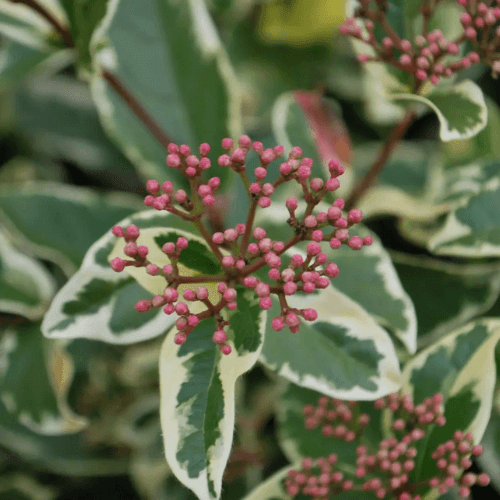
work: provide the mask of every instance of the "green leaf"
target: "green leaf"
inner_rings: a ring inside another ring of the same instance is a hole
[[[440,392],[444,398],[446,425],[442,427],[435,427],[427,438],[417,443],[418,455],[419,459],[413,475],[415,480],[427,479],[437,472],[435,463],[430,456],[438,445],[451,438],[456,429],[473,433],[475,443],[480,442],[491,414],[494,387],[496,382],[494,351],[500,336],[500,321],[487,319],[471,323],[453,332],[420,353],[405,366],[403,375],[405,381],[400,392],[412,395],[415,404],[420,404],[425,398]]]
[[[51,435],[78,432],[87,424],[86,420],[73,414],[66,403],[66,394],[72,375],[72,368],[67,358],[58,349],[56,345],[47,346],[47,342],[41,334],[38,324],[32,324],[24,328],[10,329],[5,331],[0,341],[0,397],[8,411],[17,417],[22,424],[38,433]]]
[[[500,191],[499,178],[495,178],[493,182],[468,200],[461,206],[449,213],[442,228],[433,235],[429,242],[429,249],[437,254],[472,258],[491,257],[500,257],[500,215],[497,210],[500,203]]]
[[[42,265],[35,260],[15,250],[10,244],[5,236],[0,231],[0,311],[12,314],[18,314],[32,320],[40,319],[48,307],[51,299],[55,292],[55,285],[51,276]]]
[[[109,0],[62,0],[62,5],[64,6],[70,22],[70,30],[75,46],[79,52],[79,63],[86,65],[90,65],[90,53],[89,46],[92,35],[96,27],[103,17],[106,11],[106,6]]]
[[[403,94],[398,93],[392,94],[391,98],[396,101],[409,100],[424,103],[436,113],[440,123],[440,139],[445,142],[458,139],[466,139],[474,136],[486,127],[488,117],[487,108],[482,91],[475,83],[469,80],[464,80],[459,83],[445,87],[438,87],[423,96],[409,93]]]
[[[285,492],[284,483],[289,471],[293,468],[300,469],[300,462],[293,465],[287,466],[277,472],[272,476],[262,483],[242,500],[291,500],[292,498]]]
[[[117,238],[109,231],[88,250],[80,269],[63,287],[55,297],[42,323],[42,332],[49,338],[85,338],[118,344],[125,344],[144,341],[156,337],[170,328],[174,320],[171,316],[166,316],[161,309],[139,314],[133,307],[138,300],[151,298],[153,294],[146,291],[130,274],[113,272],[107,260],[116,246]],[[162,214],[155,210],[137,213],[119,223],[124,226],[135,224],[142,230],[164,226],[173,228],[183,222],[168,214]],[[140,275],[146,275],[145,270],[140,268]]]
[[[189,145],[195,151],[201,143],[208,142],[214,151],[210,156],[215,169],[225,178],[228,172],[219,170],[216,160],[221,138],[238,136],[241,128],[240,105],[233,72],[214,25],[203,0],[190,0],[186,2],[176,2],[172,0],[146,0],[141,3],[113,0],[108,5],[107,13],[99,29],[94,33],[91,50],[96,70],[91,83],[92,92],[104,127],[145,178],[163,179],[167,176],[181,179],[180,172],[165,167],[165,149],[159,145],[146,128],[102,77],[100,69],[107,69],[117,76],[172,140]]]
[[[54,51],[55,50],[44,49],[40,50],[14,41],[7,40],[0,49],[0,89],[17,89],[28,76],[32,76],[36,74],[41,74],[45,76],[55,73],[72,62],[74,58],[74,53],[71,49]]]
[[[67,185],[38,182],[24,185],[4,185],[0,191],[0,219],[12,235],[14,240],[19,240],[38,257],[57,263],[68,276],[73,273],[81,263],[85,253],[93,242],[122,218],[136,211],[139,205],[134,197],[123,195],[100,195],[88,189],[73,187]]]
[[[315,294],[288,297],[287,301],[290,307],[303,308],[313,307],[318,311],[318,319],[313,322],[303,321],[299,332],[295,335],[286,330],[277,333],[271,329],[271,320],[280,314],[280,307],[278,303],[269,311],[266,341],[261,356],[261,361],[270,368],[297,385],[315,390],[332,397],[355,400],[372,400],[398,389],[400,385],[399,363],[392,343],[386,331],[379,327],[366,311],[346,296],[331,286]]]
[[[403,255],[392,255],[395,266],[404,288],[409,294],[415,306],[417,317],[419,341],[427,345],[432,341],[468,322],[473,318],[489,310],[499,295],[500,289],[500,270],[496,264],[477,265],[446,263],[433,259]]]
[[[173,337],[177,331],[174,327],[164,341],[160,359],[161,418],[166,457],[170,467],[178,479],[202,500],[219,499],[221,492],[222,476],[231,450],[235,413],[235,399],[234,386],[237,378],[255,364],[261,351],[264,338],[266,314],[258,305],[258,301],[252,292],[245,290],[238,294],[238,307],[228,315],[230,324],[227,331],[233,350],[229,355],[223,355],[211,339],[216,327],[211,319],[204,320],[190,333],[187,342],[181,346],[174,344]]]
[[[40,154],[63,159],[73,163],[95,176],[102,172],[98,179],[109,184],[109,178],[119,178],[122,185],[136,186],[137,179],[132,165],[116,147],[111,143],[102,129],[94,102],[86,85],[72,78],[58,76],[50,78],[38,79],[16,93],[15,104],[16,115],[21,131],[33,144],[35,151]]]
[[[500,110],[496,102],[486,95],[485,100],[488,112],[488,122],[485,128],[472,138],[441,143],[442,149],[446,157],[447,164],[451,166],[458,165],[463,165],[475,162],[480,158],[491,159],[495,159],[500,157],[500,144],[498,140],[500,133]]]

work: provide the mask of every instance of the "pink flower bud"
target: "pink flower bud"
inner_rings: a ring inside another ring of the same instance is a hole
[[[483,453],[483,449],[481,445],[473,445],[471,449],[472,456],[473,455],[475,456],[479,456]]]
[[[181,317],[177,319],[176,324],[177,329],[183,331],[181,330],[185,330],[188,325],[187,319],[185,317]]]
[[[262,282],[260,282],[256,285],[255,289],[255,293],[260,297],[266,297],[270,295],[270,290],[268,285]]]
[[[338,228],[341,229],[343,229],[347,228],[348,224],[348,222],[346,218],[342,217],[336,220],[333,225]]]
[[[195,301],[197,297],[194,291],[190,289],[188,289],[184,291],[183,296],[184,299],[190,301]]]
[[[138,250],[137,246],[135,242],[130,242],[125,245],[124,250],[125,255],[126,255],[129,257],[133,257],[137,255]]]
[[[229,355],[232,351],[232,350],[231,346],[226,344],[227,345],[224,345],[220,346],[220,351],[221,349],[222,354],[227,355]]]
[[[281,174],[281,175],[286,176],[290,174],[292,170],[292,168],[289,163],[286,162],[281,164],[279,170]]]
[[[281,279],[280,278],[280,273],[278,269],[274,268],[268,271],[268,275],[270,279],[275,280]]]
[[[224,238],[226,241],[231,242],[236,241],[238,237],[238,232],[234,229],[226,229],[228,230],[224,231]]]
[[[233,257],[229,255],[225,256],[224,256],[222,260],[222,265],[225,267],[229,268],[234,266],[235,265],[235,261]]]
[[[329,244],[332,249],[336,249],[340,248],[340,247],[342,243],[339,239],[335,238],[332,238],[329,243]]]
[[[185,343],[187,339],[187,335],[184,333],[177,333],[174,337],[174,343],[178,345],[181,345]]]
[[[146,300],[139,300],[135,305],[135,309],[139,312],[146,312],[150,310],[151,306],[150,302]]]
[[[227,287],[226,283],[222,282],[219,282],[217,286],[218,291],[221,295],[222,294],[226,291],[228,287]]]
[[[220,245],[224,243],[224,237],[223,233],[219,232],[215,232],[212,237],[212,241],[217,244]]]
[[[254,243],[250,243],[247,248],[248,252],[253,255],[258,254],[260,250],[259,249],[258,245]]]
[[[178,302],[175,306],[175,310],[177,314],[182,316],[188,314],[189,314],[189,307],[183,302]]]
[[[272,306],[273,305],[272,300],[270,297],[264,297],[259,300],[259,307],[265,310],[269,310]]]
[[[251,289],[255,288],[258,282],[258,281],[255,277],[249,276],[247,277],[245,277],[243,281],[244,284],[247,288]]]
[[[303,257],[299,254],[294,254],[291,259],[290,263],[291,267],[296,268],[301,267],[304,262],[304,261]]]
[[[177,191],[174,196],[175,201],[180,204],[185,202],[187,199],[187,193],[183,190],[181,189]]]
[[[236,163],[244,163],[246,154],[245,150],[241,148],[237,148],[232,152],[231,156],[231,160]]]
[[[259,194],[261,190],[261,188],[259,184],[257,183],[252,183],[251,185],[250,183],[249,189],[252,194]]]
[[[408,52],[412,50],[412,45],[410,41],[405,39],[402,39],[400,43],[400,49],[404,52]]]
[[[315,178],[311,180],[310,185],[312,191],[317,192],[321,190],[324,184],[323,180],[320,178]]]
[[[476,30],[472,27],[470,26],[465,29],[465,37],[470,40],[472,40],[476,39],[477,34]]]
[[[177,168],[180,166],[181,162],[180,157],[176,154],[168,154],[166,158],[166,163],[169,167],[173,168]]]
[[[261,240],[266,237],[266,232],[263,228],[259,227],[256,227],[253,232],[253,237],[257,240]]]
[[[285,326],[282,315],[278,317],[276,317],[272,320],[271,327],[276,331],[281,331]]]
[[[315,216],[311,215],[309,215],[304,220],[305,227],[312,228],[317,226],[317,221]]]
[[[257,180],[264,180],[267,175],[267,171],[265,168],[261,167],[257,167],[254,172],[254,174]]]
[[[321,242],[323,239],[323,231],[319,229],[317,230],[316,230],[311,233],[311,237],[314,241],[319,242]]]
[[[407,54],[402,54],[399,59],[399,62],[404,66],[410,66],[412,61],[411,56],[410,56]]]
[[[297,172],[298,177],[302,180],[305,181],[311,174],[311,168],[305,165],[301,165],[298,169]]]
[[[297,286],[295,282],[291,281],[289,281],[285,283],[283,287],[284,294],[288,296],[291,295],[295,294],[297,290]]]
[[[155,180],[148,180],[146,184],[146,190],[152,194],[157,194],[160,188],[159,182]]]
[[[359,250],[362,248],[363,244],[363,243],[362,239],[358,236],[353,236],[353,237],[349,239],[348,244],[349,247],[354,250]]]
[[[296,314],[292,312],[286,314],[285,319],[285,323],[290,327],[296,327],[300,325],[301,321],[297,314]]]
[[[274,188],[272,184],[270,183],[266,183],[262,186],[262,190],[264,195],[269,197],[270,196],[274,193]]]
[[[258,245],[259,249],[263,252],[269,252],[272,248],[272,240],[269,238],[263,238],[263,239],[259,241]]]
[[[168,152],[172,154],[176,154],[179,153],[179,149],[177,145],[173,143],[170,143],[167,147]]]
[[[203,185],[200,185],[198,189],[198,194],[202,197],[204,197],[212,194],[212,190],[209,185]]]
[[[331,178],[327,180],[325,184],[325,187],[327,191],[332,192],[336,190],[340,187],[340,183],[338,179],[336,178]]]
[[[231,159],[228,154],[224,154],[219,156],[218,161],[219,166],[224,167],[228,167],[231,163]]]
[[[118,257],[111,260],[110,264],[112,268],[115,272],[119,272],[123,271],[126,266],[126,262]]]
[[[318,315],[317,311],[315,309],[309,308],[307,309],[302,310],[303,317],[308,321],[313,321],[317,319]]]
[[[180,237],[177,239],[176,246],[179,250],[185,250],[188,246],[188,241],[187,239],[183,237]]]
[[[225,300],[228,302],[232,302],[236,300],[237,294],[236,290],[233,288],[227,288],[223,295],[224,300]]]
[[[309,242],[307,246],[307,255],[310,256],[314,256],[318,255],[321,251],[321,245],[317,242]]]
[[[286,201],[286,206],[288,210],[292,211],[298,208],[298,200],[295,198],[288,198]]]
[[[259,207],[264,208],[266,208],[270,206],[271,204],[271,199],[268,197],[261,197],[258,202]]]
[[[339,270],[337,265],[333,263],[329,263],[326,268],[325,271],[325,275],[331,278],[338,276],[339,272]]]
[[[174,313],[175,311],[175,309],[173,305],[172,304],[168,304],[163,308],[163,312],[168,315],[170,315]]]
[[[159,267],[154,264],[148,264],[146,267],[146,273],[152,276],[156,276],[159,272]]]
[[[126,228],[126,238],[131,240],[135,240],[140,236],[140,232],[139,228],[136,225],[132,224]]]

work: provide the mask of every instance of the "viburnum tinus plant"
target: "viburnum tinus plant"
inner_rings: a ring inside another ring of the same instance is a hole
[[[319,315],[314,308],[293,308],[288,305],[287,298],[301,292],[308,294],[329,287],[331,278],[338,276],[339,270],[323,250],[323,241],[332,249],[338,249],[343,243],[355,251],[372,244],[372,237],[349,236],[349,229],[362,220],[362,212],[356,208],[343,215],[345,201],[338,197],[326,211],[314,213],[315,208],[327,193],[332,193],[340,187],[338,178],[345,170],[335,158],[328,163],[330,177],[325,182],[319,177],[311,178],[313,161],[309,158],[302,158],[302,150],[298,147],[292,148],[286,161],[281,163],[278,177],[273,183],[265,182],[270,164],[283,155],[284,146],[277,146],[264,150],[262,142],[251,143],[249,136],[240,136],[237,149],[230,138],[222,139],[222,147],[230,153],[219,156],[218,162],[221,167],[229,167],[240,175],[250,198],[250,207],[245,223],[239,223],[235,227],[209,234],[200,222],[206,209],[215,203],[214,195],[220,185],[220,178],[211,176],[205,183],[200,176],[211,167],[208,155],[211,147],[206,143],[201,145],[199,158],[185,145],[169,144],[166,162],[170,167],[180,169],[189,181],[191,192],[175,188],[171,182],[148,181],[146,188],[150,193],[144,200],[144,204],[159,211],[169,212],[198,227],[206,243],[220,263],[222,272],[219,276],[209,275],[184,276],[178,264],[183,262],[183,253],[189,246],[188,240],[181,236],[162,245],[161,250],[171,262],[161,267],[148,260],[149,248],[145,245],[139,245],[140,229],[132,224],[125,229],[116,225],[111,232],[125,241],[124,252],[131,260],[116,257],[111,260],[111,266],[115,272],[121,272],[128,266],[143,267],[148,275],[165,278],[165,289],[150,300],[140,300],[134,305],[138,312],[147,312],[153,308],[162,308],[166,315],[177,313],[175,343],[182,345],[201,320],[213,317],[216,326],[212,338],[223,354],[230,354],[232,349],[224,328],[230,324],[222,314],[223,308],[232,311],[238,309],[236,285],[241,285],[254,292],[260,309],[267,311],[274,305],[271,296],[276,296],[280,307],[280,314],[272,319],[271,328],[278,332],[287,326],[292,333],[298,334],[302,317],[307,321],[315,321]],[[286,222],[294,231],[287,241],[271,240],[262,227],[254,226],[256,210],[271,208],[271,198],[277,186],[294,180],[301,189],[301,216],[297,215],[299,201],[293,196],[284,202],[290,215]],[[255,181],[250,183],[245,167],[246,157],[251,147],[259,156],[260,166],[255,169]],[[215,281],[218,294],[210,296],[207,287],[189,285]],[[302,241],[308,241],[305,254],[293,253],[294,245]],[[186,302],[197,303],[203,311],[194,315]],[[262,269],[267,270],[267,282],[259,279],[253,274]],[[288,267],[283,265],[281,256],[291,250]],[[178,292],[180,285],[184,285],[182,295]]]
[[[258,500],[348,499],[433,500],[443,495],[474,496],[474,487],[499,481],[500,455],[495,438],[500,427],[495,353],[500,335],[500,147],[500,109],[474,81],[488,67],[494,79],[500,72],[500,2],[469,0],[347,0],[342,18],[321,47],[266,46],[256,31],[260,25],[276,40],[288,31],[272,23],[300,17],[301,8],[318,21],[312,38],[325,41],[321,4],[331,15],[332,1],[269,2],[138,0],[78,1],[0,0],[0,34],[10,41],[1,46],[0,85],[24,130],[15,143],[29,145],[36,165],[26,164],[27,152],[0,174],[0,180],[34,176],[33,185],[9,183],[0,192],[0,273],[0,309],[8,314],[0,339],[0,445],[26,468],[39,467],[64,476],[129,475],[143,499]],[[425,129],[427,141],[411,140],[420,117],[430,109],[438,118],[439,134]],[[141,199],[98,193],[109,188],[139,192]],[[13,478],[5,488],[31,493],[34,486]],[[37,73],[42,79],[19,91],[20,77]],[[68,185],[68,179],[98,186],[94,191]],[[44,81],[69,63],[72,69]],[[38,127],[38,121],[55,116],[54,122]],[[43,489],[42,500],[56,496]],[[58,179],[49,186],[38,179]]]

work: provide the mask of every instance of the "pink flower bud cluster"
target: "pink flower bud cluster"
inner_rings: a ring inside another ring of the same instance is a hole
[[[284,147],[280,146],[265,150],[260,142],[251,143],[249,136],[240,136],[237,147],[230,138],[223,139],[222,146],[227,152],[219,157],[218,162],[221,167],[230,167],[241,176],[247,190],[251,205],[246,221],[228,229],[210,234],[200,221],[207,208],[215,203],[214,193],[220,185],[219,177],[212,177],[206,182],[202,181],[202,173],[211,167],[207,155],[211,148],[206,144],[200,145],[200,156],[193,155],[189,146],[170,144],[166,161],[170,167],[180,169],[189,180],[191,191],[189,195],[183,189],[175,190],[170,180],[161,184],[155,180],[149,180],[146,185],[148,193],[143,203],[157,210],[170,212],[196,225],[206,242],[220,262],[223,274],[214,279],[209,276],[187,277],[179,275],[177,264],[181,253],[189,244],[183,236],[175,242],[164,243],[162,250],[172,262],[161,269],[147,260],[148,248],[135,244],[140,232],[136,226],[129,226],[125,231],[120,227],[112,228],[113,235],[125,238],[125,253],[131,260],[113,259],[110,266],[119,273],[127,266],[144,267],[150,276],[163,276],[167,282],[164,293],[149,300],[140,300],[135,307],[141,313],[161,306],[166,314],[177,314],[175,342],[183,345],[189,334],[202,319],[213,316],[217,324],[213,339],[225,355],[231,351],[224,328],[228,324],[220,314],[222,309],[234,310],[237,306],[235,285],[240,284],[253,291],[258,298],[260,309],[269,310],[273,305],[273,295],[278,297],[281,307],[281,314],[272,320],[272,328],[278,332],[287,326],[293,334],[299,331],[302,320],[315,321],[319,315],[314,308],[299,309],[288,307],[287,298],[299,292],[309,294],[328,287],[331,279],[339,274],[338,266],[329,260],[324,250],[337,249],[343,244],[356,251],[372,243],[372,238],[350,235],[349,229],[361,222],[363,214],[358,208],[343,213],[345,203],[343,199],[337,198],[325,212],[314,213],[314,209],[327,193],[336,191],[340,185],[338,178],[345,170],[336,159],[328,162],[329,178],[325,181],[320,178],[311,178],[313,162],[310,158],[302,158],[302,149],[293,146],[286,161],[280,164],[278,178],[272,182],[266,180],[269,164],[283,155]],[[298,182],[302,192],[302,200],[287,198],[286,203],[290,216],[287,222],[294,232],[287,242],[270,239],[263,227],[253,227],[256,210],[268,208],[276,188],[287,182]],[[208,299],[208,291],[203,287],[185,290],[182,297],[186,302],[179,302],[178,285],[195,284],[218,280],[219,303],[213,305]],[[246,174],[246,159],[251,149],[259,155],[260,166],[255,169],[255,181],[251,183]],[[301,241],[308,241],[305,257],[298,253],[292,254],[288,266],[283,263],[283,253]],[[192,314],[187,302],[200,301],[207,307],[202,313]],[[267,283],[255,277],[254,273],[267,266]],[[298,215],[299,205],[302,213]]]
[[[441,30],[437,29],[429,33],[425,32],[416,36],[413,42],[407,39],[402,39],[391,29],[386,29],[388,26],[384,11],[370,7],[358,9],[354,17],[349,17],[340,28],[340,34],[353,37],[366,43],[374,49],[376,55],[359,54],[358,59],[361,63],[370,62],[386,62],[410,74],[416,78],[418,87],[424,82],[429,81],[436,86],[442,77],[450,77],[457,72],[479,62],[484,58],[478,46],[465,57],[460,57],[460,51],[459,44],[467,39],[477,38],[477,34],[473,28],[474,34],[472,38],[467,35],[467,29],[465,29],[464,35],[453,41],[446,39]],[[379,44],[375,37],[375,24],[379,24],[381,29],[385,29],[386,35]],[[456,56],[456,61],[445,64],[442,60],[444,56]],[[422,12],[428,18],[433,14],[431,9],[423,7]],[[366,31],[363,31],[357,20],[362,22]],[[469,2],[475,4],[475,0]],[[472,35],[470,29],[468,35]]]
[[[500,26],[497,25],[500,20],[500,1],[486,3],[475,0],[456,0],[466,10],[460,15],[460,20],[464,30],[464,38],[470,41],[474,49],[484,63],[488,65],[492,68],[492,77],[497,78],[500,73]]]
[[[454,439],[438,446],[432,457],[436,464],[437,475],[425,483],[412,484],[409,477],[416,464],[417,448],[412,444],[426,437],[427,427],[434,425],[443,426],[446,422],[442,412],[443,396],[438,394],[426,399],[419,405],[414,404],[411,396],[394,393],[373,402],[375,410],[388,409],[392,414],[394,436],[380,442],[377,449],[370,450],[362,443],[355,448],[357,457],[354,472],[346,477],[346,473],[335,469],[338,458],[335,454],[315,460],[306,457],[302,462],[300,470],[290,470],[284,485],[289,496],[296,496],[300,493],[323,500],[347,490],[360,491],[370,491],[379,499],[389,498],[397,500],[421,500],[421,495],[415,492],[427,484],[432,488],[438,488],[442,495],[454,486],[458,486],[460,498],[468,498],[472,484],[488,485],[489,477],[485,474],[476,475],[469,472],[462,476],[463,470],[471,466],[469,455],[479,456],[482,452],[482,446],[472,444],[472,434],[459,431],[454,432]],[[306,405],[303,410],[306,430],[321,427],[323,436],[342,439],[348,442],[359,439],[370,420],[368,414],[359,414],[358,402],[333,399],[324,396],[319,398],[317,407]]]

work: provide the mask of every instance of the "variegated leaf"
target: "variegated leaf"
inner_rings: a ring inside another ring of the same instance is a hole
[[[68,358],[53,344],[48,345],[41,333],[38,324],[32,324],[28,327],[6,330],[0,340],[0,398],[8,411],[15,416],[22,424],[38,433],[52,435],[78,432],[87,424],[86,420],[74,414],[67,405],[66,398],[69,385],[73,375],[73,368]]]
[[[498,298],[500,291],[500,267],[495,264],[460,264],[443,262],[433,259],[393,253],[391,256],[404,288],[408,291],[416,309],[418,326],[419,346],[428,345],[437,339],[468,322],[473,318],[489,310]]]
[[[255,364],[262,348],[266,324],[266,314],[258,305],[258,300],[252,292],[241,288],[238,292],[238,307],[228,314],[229,325],[227,332],[233,351],[228,355],[223,355],[211,339],[216,327],[211,318],[204,320],[190,333],[186,343],[178,347],[172,339],[177,329],[173,329],[165,339],[160,357],[161,420],[167,460],[176,477],[202,500],[218,499],[221,493],[222,477],[231,450],[235,413],[234,386],[237,378]]]
[[[109,258],[117,243],[117,238],[109,231],[89,249],[79,270],[62,288],[55,297],[42,323],[42,332],[49,338],[85,338],[120,344],[134,343],[153,338],[165,332],[172,324],[174,320],[171,316],[166,316],[161,309],[138,314],[133,305],[139,300],[153,297],[133,277],[126,273],[115,273],[109,265]],[[170,229],[184,225],[183,221],[168,214],[162,214],[154,209],[136,214],[120,222],[123,227],[134,223],[141,229],[166,227]]]
[[[179,143],[184,143],[197,150],[200,143],[207,142],[213,147],[211,157],[215,170],[219,169],[216,160],[221,138],[239,135],[241,130],[240,99],[233,70],[204,0],[190,0],[183,2],[172,0],[147,0],[136,2],[109,0],[103,21],[93,35],[91,42],[94,71],[91,88],[104,128],[136,166],[143,177],[162,180],[167,173],[164,149],[101,75],[102,70],[109,70],[120,79],[171,139]],[[178,180],[186,181],[178,170],[169,170],[168,175]],[[220,169],[219,174],[223,181],[228,172]]]
[[[38,257],[55,262],[70,276],[79,267],[86,252],[92,244],[115,223],[139,209],[140,205],[135,197],[114,194],[103,196],[84,188],[74,187],[64,184],[37,182],[36,183],[3,185],[0,191],[0,219],[15,241],[19,241]]]
[[[381,326],[385,327],[401,341],[410,352],[415,352],[416,346],[416,318],[414,308],[411,300],[403,288],[388,254],[381,244],[377,236],[366,229],[361,227],[352,231],[363,236],[370,234],[374,241],[372,246],[365,247],[359,251],[355,251],[345,245],[335,251],[328,248],[327,253],[333,262],[337,263],[341,273],[332,281],[337,293],[354,301],[371,315]],[[287,209],[284,205],[276,207],[257,222],[276,238],[284,241],[291,236],[292,230],[288,225],[282,224],[289,216]],[[317,211],[327,210],[327,203],[318,205]],[[338,315],[343,315],[339,310]]]
[[[463,204],[448,214],[442,228],[433,234],[428,244],[431,251],[440,255],[475,258],[500,257],[500,215],[498,209],[500,202],[500,177],[497,177],[477,194],[472,196]]]
[[[473,433],[475,443],[480,442],[486,428],[492,408],[493,392],[496,380],[494,352],[496,344],[500,338],[500,324],[499,320],[483,319],[469,324],[453,332],[420,353],[405,366],[403,376],[405,381],[401,389],[401,393],[412,394],[415,404],[420,404],[425,398],[440,392],[444,398],[446,426],[434,428],[428,438],[415,444],[418,450],[417,465],[412,475],[415,480],[427,479],[436,472],[435,463],[430,456],[438,445],[451,438],[455,430]]]
[[[12,314],[19,314],[31,320],[40,319],[46,311],[55,292],[55,284],[49,272],[37,261],[19,252],[12,247],[4,234],[0,231],[0,311]]]
[[[318,312],[318,318],[315,322],[303,321],[298,334],[291,334],[287,329],[277,333],[271,329],[271,320],[281,313],[279,304],[275,304],[268,314],[268,332],[260,360],[277,373],[298,385],[312,389],[332,397],[355,400],[372,400],[396,390],[400,387],[401,377],[397,356],[393,345],[387,332],[378,325],[365,310],[341,292],[331,286],[317,293],[286,298],[291,308],[315,308]]]
[[[436,113],[440,123],[440,137],[442,141],[448,141],[473,137],[486,127],[488,117],[487,108],[482,91],[475,83],[469,80],[464,80],[456,84],[445,87],[441,87],[429,92],[425,96],[407,93],[393,93],[391,97],[394,101],[399,102],[407,100],[418,102],[427,105]]]

